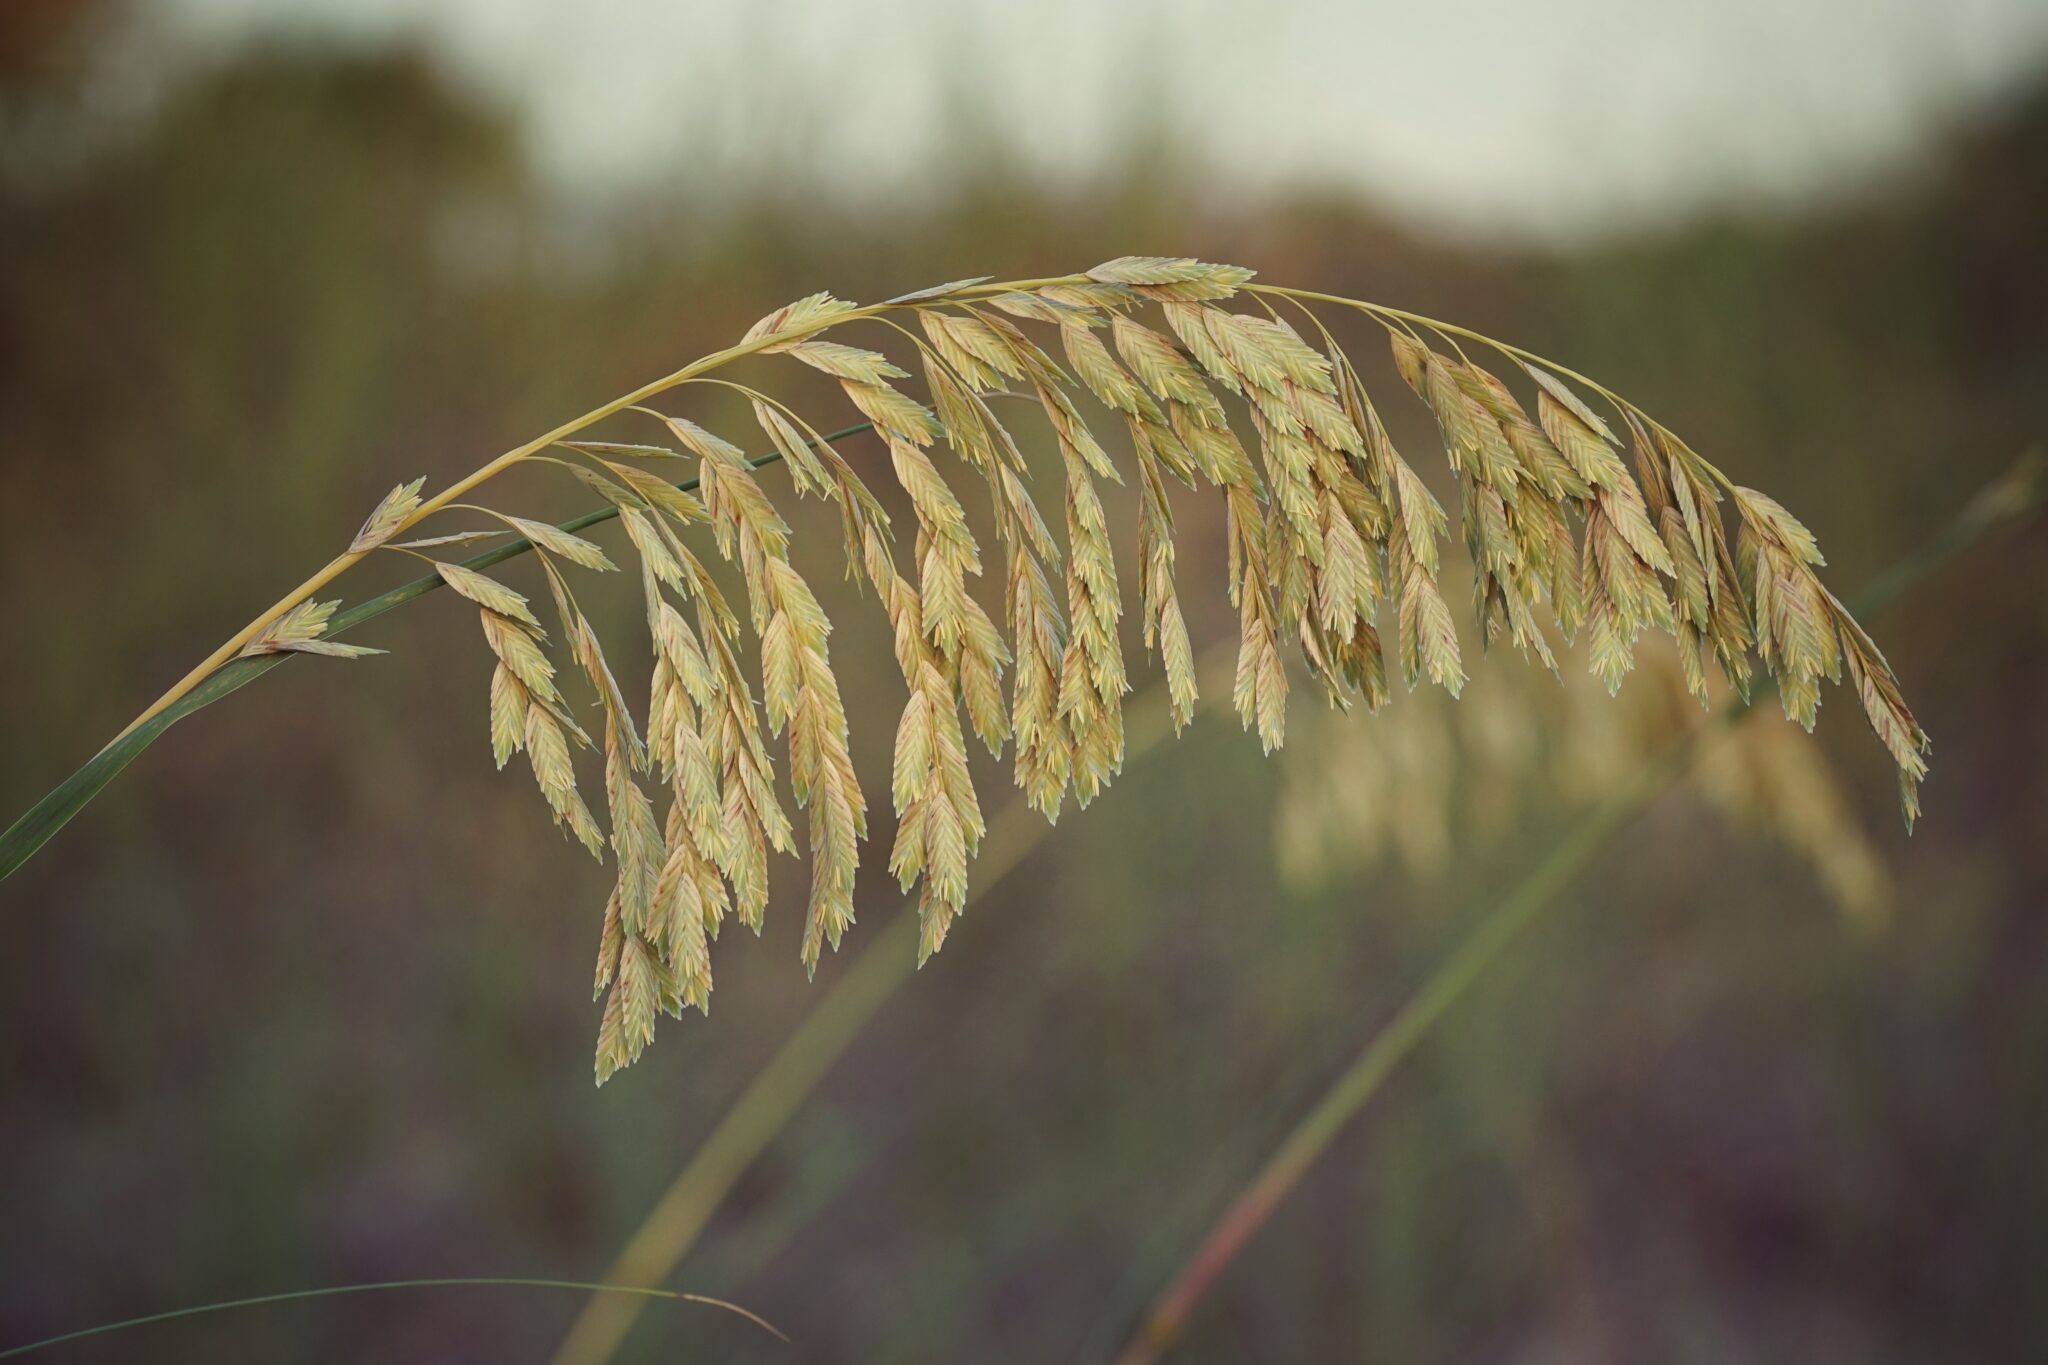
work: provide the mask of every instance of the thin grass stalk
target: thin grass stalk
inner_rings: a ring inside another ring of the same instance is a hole
[[[1252,1176],[1153,1301],[1116,1365],[1153,1365],[1183,1332],[1192,1313],[1215,1283],[1389,1077],[1496,961],[1560,896],[1616,835],[1682,772],[1692,753],[1708,736],[1732,725],[1753,708],[1751,702],[1736,698],[1666,749],[1572,826],[1484,917],[1329,1087]],[[1857,615],[1876,615],[1994,529],[2040,507],[2048,488],[2038,454],[2028,453],[2004,476],[1990,484],[1937,536],[1916,553],[1886,571],[1852,599]]]
[[[855,957],[839,980],[756,1076],[664,1191],[606,1272],[607,1283],[655,1285],[673,1274],[735,1184],[785,1129],[822,1080],[890,998],[914,973],[919,923],[914,908],[907,907]],[[585,1305],[551,1358],[552,1365],[608,1365],[645,1309],[645,1303],[595,1294]],[[1019,866],[1053,830],[1024,801],[1013,801],[991,823],[979,864],[978,894],[985,894]],[[1165,686],[1153,683],[1132,707],[1127,751],[1134,760],[1157,748],[1172,734]]]
[[[838,981],[748,1086],[694,1153],[623,1248],[607,1275],[621,1284],[653,1285],[666,1278],[695,1244],[705,1225],[743,1174],[785,1128],[824,1077],[899,986],[913,974],[919,926],[914,908],[906,908],[862,949]],[[611,1360],[646,1306],[630,1299],[592,1295],[551,1357],[555,1365],[584,1365]],[[1043,838],[1041,822],[1005,818],[992,827],[986,859],[1022,841],[1017,858]]]
[[[1578,821],[1491,911],[1328,1089],[1233,1201],[1148,1310],[1138,1335],[1117,1359],[1119,1365],[1150,1365],[1178,1338],[1193,1309],[1353,1117],[1480,976],[1620,831],[1680,772],[1701,731],[1693,731],[1671,747]]]
[[[0,1360],[19,1357],[57,1345],[139,1327],[220,1312],[292,1302],[407,1289],[466,1287],[502,1287],[555,1289],[692,1303],[712,1307],[738,1315],[786,1343],[790,1338],[766,1319],[739,1305],[714,1297],[664,1289],[535,1277],[436,1277],[330,1286],[220,1301],[161,1312],[79,1329],[0,1350]]]

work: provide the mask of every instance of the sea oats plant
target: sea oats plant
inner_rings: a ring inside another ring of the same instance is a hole
[[[1360,373],[1319,312],[1359,312],[1385,331],[1395,371],[1434,416],[1455,480],[1482,644],[1501,638],[1556,671],[1546,620],[1568,641],[1583,629],[1594,674],[1618,689],[1646,630],[1674,634],[1686,687],[1704,703],[1710,664],[1747,696],[1755,657],[1775,678],[1786,713],[1811,728],[1823,680],[1848,673],[1871,723],[1897,763],[1909,822],[1929,748],[1877,646],[1819,580],[1815,538],[1778,502],[1732,481],[1667,428],[1603,386],[1514,346],[1396,308],[1258,283],[1249,270],[1179,258],[1125,257],[1077,275],[1015,282],[959,281],[864,307],[819,292],[772,312],[731,345],[504,454],[430,498],[419,479],[392,489],[345,551],[219,649],[130,726],[157,722],[241,657],[375,652],[334,639],[337,603],[315,600],[328,583],[373,552],[417,555],[474,607],[491,657],[487,732],[500,767],[523,752],[555,822],[617,872],[602,919],[595,988],[604,1001],[597,1053],[599,1081],[641,1054],[661,1013],[709,1005],[712,942],[730,918],[758,931],[769,899],[768,856],[797,844],[769,740],[781,736],[812,870],[801,958],[811,970],[854,920],[853,883],[869,815],[828,650],[831,630],[758,469],[779,459],[796,490],[837,504],[850,574],[875,589],[907,693],[896,734],[889,796],[898,821],[889,869],[920,897],[920,961],[939,949],[966,899],[969,866],[986,828],[967,762],[967,732],[1009,762],[1031,806],[1054,819],[1070,793],[1084,807],[1121,768],[1127,671],[1120,640],[1125,603],[1099,483],[1135,476],[1137,633],[1162,662],[1176,728],[1196,706],[1196,667],[1179,602],[1171,484],[1220,493],[1226,513],[1229,596],[1240,617],[1233,705],[1269,751],[1283,741],[1291,656],[1338,706],[1386,704],[1391,670],[1457,694],[1466,678],[1456,626],[1439,586],[1449,516],[1394,444]],[[581,530],[600,515],[557,526],[463,500],[507,468],[554,464],[600,495],[633,551],[652,645],[647,707],[635,711],[576,595],[573,574],[618,568]],[[715,372],[751,355],[784,358],[830,377],[885,445],[913,525],[903,537],[855,463],[785,400]],[[1060,462],[1058,536],[1034,496],[1031,469],[990,398],[1031,399],[1049,424]],[[772,453],[750,460],[739,444],[652,400],[699,384],[739,394]],[[510,535],[539,559],[558,636],[526,596],[482,571],[515,548],[448,563],[448,546]],[[0,843],[9,870],[97,787],[88,780],[73,805],[24,818]],[[1000,560],[985,557],[954,487],[962,473],[986,487]],[[861,323],[921,374],[923,398],[890,354],[841,340]],[[582,793],[577,751],[600,758],[603,820]],[[431,515],[485,517],[489,527],[408,536]],[[745,599],[735,605],[705,562],[711,553],[739,568]],[[559,671],[565,659],[597,698],[579,719]],[[1121,463],[1097,433],[1104,414],[1128,434]],[[1001,577],[1001,624],[971,585]],[[607,418],[641,425],[600,441],[585,433]]]

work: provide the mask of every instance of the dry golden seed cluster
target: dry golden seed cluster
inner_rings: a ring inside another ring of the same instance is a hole
[[[1704,702],[1709,657],[1746,696],[1752,648],[1777,678],[1787,713],[1811,726],[1821,680],[1848,670],[1871,722],[1899,765],[1910,820],[1928,746],[1880,653],[1814,574],[1821,558],[1808,531],[1773,500],[1738,486],[1626,400],[1501,342],[1377,305],[1251,283],[1251,271],[1185,259],[1128,257],[1075,276],[1007,285],[965,280],[865,308],[817,293],[767,315],[737,344],[642,392],[708,382],[739,391],[797,489],[838,504],[851,571],[877,590],[906,689],[890,780],[898,830],[889,865],[906,890],[919,886],[923,956],[938,950],[961,909],[984,822],[966,758],[968,728],[997,756],[1010,743],[1016,782],[1050,819],[1070,792],[1085,807],[1123,761],[1123,596],[1099,482],[1124,477],[1081,405],[1096,404],[1124,427],[1136,476],[1139,633],[1161,657],[1176,726],[1193,713],[1197,680],[1177,589],[1171,482],[1224,496],[1231,596],[1241,622],[1234,706],[1269,750],[1284,736],[1290,655],[1339,703],[1385,704],[1389,651],[1410,688],[1426,679],[1455,696],[1466,681],[1457,631],[1438,584],[1450,518],[1394,444],[1354,364],[1312,304],[1363,314],[1388,335],[1394,368],[1434,416],[1455,479],[1482,643],[1501,635],[1555,671],[1545,616],[1566,641],[1585,628],[1592,672],[1617,689],[1646,629],[1675,635],[1687,687]],[[654,658],[644,737],[562,570],[615,568],[596,544],[542,523],[488,512],[536,546],[570,657],[596,692],[602,725],[579,726],[558,685],[547,632],[525,597],[478,571],[438,562],[445,582],[476,605],[493,655],[489,730],[499,765],[524,749],[556,821],[617,867],[598,962],[600,1080],[639,1055],[660,1013],[709,1004],[709,945],[729,913],[758,931],[768,896],[768,853],[794,847],[767,737],[786,733],[791,791],[806,822],[812,879],[802,956],[810,969],[853,920],[853,887],[867,816],[827,645],[832,627],[790,555],[790,531],[738,444],[677,415],[642,407],[665,443],[577,440],[508,457],[561,463],[615,507],[640,567]],[[881,436],[915,525],[906,548],[863,478],[800,414],[767,393],[705,372],[750,354],[784,355],[832,378]],[[1035,401],[1061,456],[1064,537],[1056,537],[1031,494],[1031,469],[990,398]],[[418,552],[488,532],[391,543],[455,492],[423,504],[417,482],[392,490],[350,547]],[[962,473],[986,487],[1002,555],[1005,630],[975,594],[986,563],[951,481]],[[758,702],[739,656],[740,620],[691,548],[707,530],[720,556],[739,568],[758,654]],[[332,607],[305,603],[276,621],[249,649],[355,652],[319,638]],[[930,406],[900,386],[912,373],[887,354],[823,335],[853,322],[877,322],[911,347]],[[573,748],[602,749],[608,838],[579,793]],[[1462,349],[1499,356],[1534,404]],[[1731,497],[1739,530],[1731,551],[1723,499]],[[1250,450],[1224,398],[1241,406]],[[1026,328],[1058,341],[1058,361]]]

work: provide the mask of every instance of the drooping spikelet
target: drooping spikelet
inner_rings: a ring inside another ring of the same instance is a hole
[[[891,871],[920,897],[921,958],[938,950],[966,903],[969,866],[985,831],[965,735],[1009,761],[1030,804],[1053,819],[1070,791],[1084,807],[1118,773],[1124,754],[1123,593],[1103,487],[1135,469],[1137,635],[1159,654],[1176,729],[1197,703],[1192,647],[1178,589],[1174,488],[1220,494],[1239,635],[1233,704],[1268,750],[1284,738],[1291,653],[1337,704],[1386,705],[1390,659],[1411,690],[1426,680],[1456,697],[1467,675],[1443,585],[1450,518],[1427,482],[1396,448],[1364,378],[1312,302],[1353,310],[1386,331],[1393,366],[1439,430],[1469,561],[1478,632],[1556,671],[1560,645],[1581,635],[1592,674],[1619,689],[1646,631],[1671,632],[1684,689],[1706,703],[1708,660],[1746,697],[1756,656],[1775,677],[1787,715],[1812,726],[1823,680],[1848,679],[1899,769],[1909,821],[1929,748],[1877,646],[1819,580],[1815,538],[1785,508],[1730,479],[1632,404],[1514,348],[1395,310],[1251,283],[1250,271],[1181,258],[1127,257],[1051,282],[959,281],[864,308],[818,293],[768,314],[734,348],[678,373],[676,384],[745,353],[783,355],[831,378],[879,437],[916,530],[905,547],[854,465],[782,399],[731,380],[772,453],[757,459],[687,418],[655,411],[672,446],[575,439],[556,460],[610,503],[639,562],[654,664],[641,725],[563,571],[613,569],[605,549],[565,528],[493,513],[540,553],[568,652],[597,699],[591,738],[564,699],[542,624],[524,596],[471,566],[438,564],[444,582],[477,606],[492,655],[488,733],[499,765],[525,751],[554,818],[618,870],[600,929],[600,1079],[639,1055],[659,1013],[709,1005],[711,944],[729,913],[758,931],[769,896],[768,853],[792,848],[768,739],[786,735],[791,790],[807,821],[812,882],[801,956],[810,969],[853,921],[855,876],[867,815],[827,641],[833,627],[798,566],[791,533],[755,468],[779,458],[797,490],[838,504],[850,570],[878,594],[906,692],[893,746]],[[1036,405],[1058,457],[1063,538],[1049,526],[1032,494],[1033,465],[995,410],[1008,397]],[[448,502],[396,487],[367,519],[351,550],[421,551],[499,531],[393,543],[396,534]],[[253,635],[247,651],[357,652],[321,638],[334,605],[307,601]],[[1001,612],[981,602],[986,563],[955,481],[981,484],[1003,563]],[[705,532],[743,580],[761,698],[741,658],[740,621],[698,556]],[[836,328],[914,312],[907,363],[841,338]],[[579,794],[572,745],[602,753],[608,837]],[[1465,354],[1456,337],[1506,357],[1506,377]],[[681,484],[659,471],[665,459],[694,469]]]

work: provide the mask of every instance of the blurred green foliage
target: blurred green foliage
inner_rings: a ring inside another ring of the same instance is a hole
[[[564,216],[530,183],[505,116],[464,103],[421,57],[272,50],[217,69],[71,176],[10,187],[0,209],[0,792],[11,818],[232,626],[347,536],[395,479],[449,477],[558,418],[729,340],[769,307],[819,287],[861,299],[973,273],[1052,274],[1125,252],[1185,252],[1465,321],[1595,372],[1799,512],[1825,540],[1844,590],[1914,544],[2048,424],[2048,95],[1960,139],[1934,175],[1800,220],[1709,223],[1567,256],[1478,256],[1431,246],[1336,201],[1241,211],[1185,174],[1169,129],[1133,142],[1126,173],[1089,185],[1046,185],[967,143],[914,209],[860,216],[774,184],[696,173],[625,218]],[[2048,1346],[2044,1064],[2048,1059],[2048,720],[2048,540],[2035,528],[1977,553],[1879,629],[1938,749],[1921,832],[1898,833],[1883,761],[1842,699],[1825,709],[1819,739],[1849,772],[1901,888],[1897,922],[1879,936],[1849,934],[1793,859],[1725,830],[1692,798],[1668,799],[1414,1065],[1217,1289],[1181,1359],[2020,1360]],[[482,714],[487,659],[457,603],[428,599],[371,630],[393,657],[347,667],[296,664],[177,729],[1,892],[10,943],[0,981],[0,1344],[134,1312],[272,1289],[406,1274],[592,1274],[818,992],[798,971],[789,861],[764,940],[724,948],[718,1005],[600,1093],[589,1087],[587,978],[601,875],[552,838],[524,781],[491,772]],[[1269,846],[1275,771],[1230,723],[1209,717],[1052,837],[1030,866],[970,914],[715,1221],[678,1285],[736,1298],[778,1322],[813,1360],[1066,1359],[1109,1347],[1236,1178],[1554,825],[1542,816],[1427,886],[1385,869],[1311,896],[1282,893]],[[76,1348],[67,1359],[502,1360],[539,1356],[575,1308],[558,1298],[478,1290],[270,1310]],[[860,763],[879,773],[898,701],[879,613],[854,609],[840,652]],[[772,1358],[746,1324],[666,1307],[648,1313],[625,1358]],[[1197,640],[1227,633],[1218,534],[1182,570]],[[582,495],[541,482],[512,485],[535,511],[580,511]],[[862,936],[898,910],[878,872],[864,883]]]

